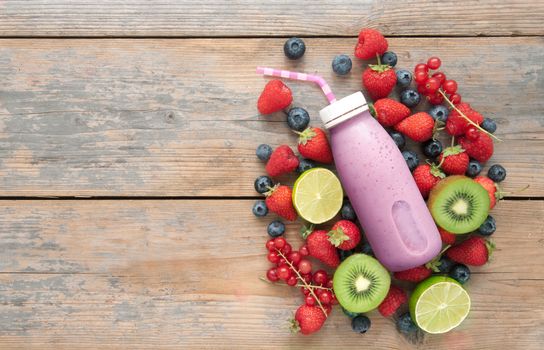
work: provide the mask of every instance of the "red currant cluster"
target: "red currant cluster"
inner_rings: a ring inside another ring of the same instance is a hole
[[[445,73],[438,71],[434,72],[430,77],[429,75],[431,70],[437,70],[441,64],[441,60],[437,57],[432,57],[428,59],[427,63],[421,63],[416,65],[414,71],[414,79],[417,85],[418,92],[426,96],[429,102],[434,105],[442,104],[444,100],[444,94],[441,93],[440,89],[442,89],[444,93],[449,95],[449,101],[455,105],[461,103],[461,95],[457,93],[457,83],[455,80],[447,79]]]
[[[325,271],[320,269],[312,273],[312,262],[306,258],[309,254],[306,245],[301,246],[298,251],[293,251],[291,245],[282,237],[277,237],[267,241],[266,246],[268,252],[267,258],[274,266],[269,269],[266,274],[267,279],[271,282],[283,281],[289,286],[295,286],[299,287],[305,299],[305,304],[309,306],[319,306],[326,314],[330,313],[332,306],[338,303],[333,291],[333,281],[330,275]]]

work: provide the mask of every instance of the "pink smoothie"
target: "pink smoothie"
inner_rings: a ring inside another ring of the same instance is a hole
[[[320,111],[321,118],[330,132],[331,144],[338,175],[363,228],[377,259],[391,271],[401,271],[424,264],[438,255],[441,249],[441,240],[437,228],[400,151],[385,129],[372,117],[362,93],[358,92],[334,103]]]

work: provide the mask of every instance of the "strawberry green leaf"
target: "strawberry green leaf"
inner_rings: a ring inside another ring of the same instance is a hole
[[[329,236],[328,241],[336,247],[340,246],[343,242],[349,240],[349,236],[346,235],[341,227],[337,228],[339,229],[329,231],[327,235]]]
[[[317,135],[315,131],[310,127],[306,129],[303,132],[299,133],[299,138],[298,143],[304,145],[314,137]]]
[[[312,224],[308,224],[310,225],[303,225],[300,230],[300,233],[303,239],[306,239],[314,230],[314,225]]]

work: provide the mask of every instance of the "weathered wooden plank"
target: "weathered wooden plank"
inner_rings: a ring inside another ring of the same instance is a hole
[[[0,179],[0,194],[14,196],[254,196],[253,179],[264,170],[254,155],[254,149],[261,141],[272,144],[295,143],[295,135],[289,132],[280,114],[266,117],[256,115],[255,102],[266,80],[253,73],[256,65],[265,65],[317,72],[328,80],[338,96],[344,96],[361,88],[360,80],[361,64],[357,61],[350,77],[335,77],[330,67],[332,56],[342,52],[351,52],[355,39],[307,39],[308,52],[301,62],[288,62],[282,54],[282,39],[166,40],[0,40]],[[390,39],[391,48],[399,54],[401,67],[410,67],[433,54],[441,56],[446,74],[459,81],[462,96],[484,114],[496,118],[499,124],[498,134],[504,141],[498,144],[492,163],[500,162],[509,169],[506,191],[513,191],[530,183],[531,188],[519,196],[544,196],[544,180],[542,164],[544,160],[544,100],[540,97],[544,87],[542,68],[544,38],[526,38]],[[306,84],[290,83],[294,93],[295,104],[307,107],[317,125],[317,112],[326,102],[317,88]],[[519,60],[519,52],[527,59]]]
[[[330,344],[340,344],[344,347],[366,345],[373,348],[416,348],[394,330],[393,323],[374,312],[369,315],[374,325],[366,336],[355,335],[350,329],[349,320],[336,309],[321,333],[310,337],[290,336],[284,325],[301,300],[300,292],[285,287],[269,285],[258,280],[268,266],[264,249],[266,220],[258,220],[250,214],[251,200],[225,201],[189,200],[153,201],[102,201],[0,201],[0,348],[95,348],[107,345],[116,348],[177,348],[181,347],[228,348],[257,348],[300,347],[330,348]],[[473,311],[461,328],[448,335],[427,337],[422,348],[481,349],[511,348],[539,349],[544,332],[544,308],[541,301],[544,290],[544,275],[541,268],[544,262],[543,246],[544,234],[540,222],[544,212],[544,201],[504,201],[494,210],[499,228],[494,237],[498,247],[493,262],[475,272],[467,286],[473,300]],[[298,241],[297,225],[289,225],[287,235],[291,242]]]
[[[541,1],[531,2],[516,0],[506,3],[498,0],[466,1],[460,6],[456,1],[379,1],[375,0],[343,1],[279,1],[271,2],[246,0],[213,2],[175,1],[148,2],[144,1],[96,1],[80,0],[44,1],[5,0],[0,3],[0,36],[161,36],[267,36],[312,35],[355,36],[361,27],[378,27],[386,34],[403,36],[420,35],[436,36],[443,35],[543,35],[544,7]]]

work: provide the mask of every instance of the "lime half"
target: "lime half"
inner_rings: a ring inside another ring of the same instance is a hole
[[[327,221],[333,218],[341,208],[343,199],[343,193],[340,181],[333,172],[324,168],[315,168],[307,171],[300,175],[296,181],[293,188],[293,204],[299,215],[305,220],[314,224],[319,224]]]
[[[415,323],[423,330],[429,333],[436,334],[447,332],[456,327],[466,318],[470,310],[471,303],[469,295],[466,291],[458,282],[451,278],[442,276],[435,276],[429,278],[418,285],[411,296],[409,304],[411,316]]]

